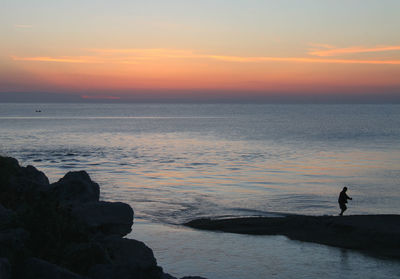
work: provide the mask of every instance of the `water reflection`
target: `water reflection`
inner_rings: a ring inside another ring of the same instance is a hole
[[[129,237],[144,241],[153,248],[159,264],[163,266],[167,272],[179,277],[186,275],[197,275],[215,279],[237,278],[241,279],[278,278],[322,278],[326,279],[347,278],[363,279],[368,278],[397,278],[400,274],[400,266],[398,261],[384,260],[367,256],[357,252],[315,244],[293,241],[281,236],[251,236],[190,230],[182,227],[157,225],[139,222]]]
[[[349,260],[349,254],[347,249],[339,249],[340,251],[340,261],[342,270],[347,271],[350,269]]]

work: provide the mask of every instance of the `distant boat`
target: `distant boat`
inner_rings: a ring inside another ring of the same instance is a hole
[[[34,112],[41,112],[41,110],[37,110]]]

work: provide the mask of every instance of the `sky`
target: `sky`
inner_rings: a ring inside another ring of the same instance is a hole
[[[94,0],[24,0],[0,0],[0,101],[25,100],[55,100],[162,101],[211,101],[215,100],[236,101],[311,101],[400,102],[400,0],[181,0],[114,1]]]

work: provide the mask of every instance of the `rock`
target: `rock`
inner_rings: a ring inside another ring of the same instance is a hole
[[[9,183],[9,181],[11,177],[16,175],[20,167],[18,162],[16,159],[9,157],[4,157],[0,156],[0,186],[4,186]]]
[[[19,166],[18,161],[13,158],[0,156],[0,189],[1,193],[0,198],[0,203],[1,203],[8,208],[16,209],[26,201],[37,199],[40,192],[45,191],[49,188],[49,183],[48,179],[43,172],[39,171],[33,166],[23,167]]]
[[[63,261],[67,263],[67,266],[70,270],[79,274],[83,274],[87,275],[90,268],[96,265],[110,264],[111,260],[109,257],[107,252],[102,245],[97,242],[92,241],[89,243],[79,243],[69,246],[64,252],[64,259]]]
[[[166,278],[162,277],[163,275],[161,267],[155,267],[151,269],[147,270],[134,270],[126,265],[97,265],[91,269],[91,272],[88,276],[92,279],[177,279],[173,277],[168,277]]]
[[[96,265],[92,267],[89,271],[89,272],[88,276],[93,279],[127,279],[132,277],[131,274],[129,267],[125,266],[114,266],[110,264],[102,264],[100,265]]]
[[[145,270],[133,269],[127,265],[96,265],[90,270],[89,277],[92,279],[177,279],[173,277],[168,277],[166,278],[162,277],[163,275],[161,267],[154,267],[150,269]]]
[[[108,253],[110,262],[109,263],[93,265],[87,272],[88,277],[95,279],[132,279],[136,278],[145,279],[177,279],[173,277],[163,277],[164,273],[162,272],[162,268],[157,266],[156,260],[151,249],[141,242],[136,240],[122,238],[116,235],[112,235],[100,239],[99,241],[104,248]]]
[[[34,167],[33,166],[21,167],[16,159],[9,157],[0,157],[0,185],[5,187],[7,183],[8,184],[20,188],[24,188],[28,186],[37,185],[49,185],[49,181],[45,174]]]
[[[114,265],[125,265],[129,266],[134,269],[139,269],[143,270],[152,268],[158,266],[152,250],[148,247],[142,242],[132,239],[121,238],[113,235],[114,236],[109,236],[103,239],[101,242],[108,252],[111,260]]]
[[[90,271],[89,276],[92,279],[162,279],[162,269],[159,267],[153,267],[155,268],[145,270],[135,269],[132,268],[127,265],[112,265],[97,265],[93,267]]]
[[[98,184],[92,181],[88,174],[84,171],[75,171],[73,172],[69,172],[62,178],[58,182],[51,184],[52,188],[52,192],[55,194],[57,199],[62,203],[72,203],[76,202],[80,203],[96,201],[99,201],[99,196],[100,190]]]
[[[115,235],[109,236],[100,241],[107,251],[111,260],[111,264],[97,265],[91,268],[88,274],[90,278],[97,279],[129,279],[134,278],[161,279],[163,275],[162,268],[157,266],[156,260],[151,249],[141,242],[136,240],[121,238]]]
[[[11,259],[22,257],[27,253],[26,243],[28,239],[30,234],[22,228],[16,228],[14,229],[10,229],[4,230],[0,232],[0,257],[5,257]]]
[[[85,171],[69,172],[57,182],[50,185],[47,177],[33,166],[21,167],[16,159],[0,156],[0,279],[51,279],[82,279],[87,277],[93,279],[177,279],[171,275],[163,273],[162,268],[158,266],[151,249],[142,242],[121,237],[130,232],[133,224],[134,213],[131,207],[125,203],[99,201],[99,185],[91,180],[89,176]]]
[[[162,279],[179,279],[167,273],[165,273],[162,275]]]
[[[0,258],[0,279],[10,279],[11,277],[11,266],[8,260],[9,259],[4,258]]]
[[[93,231],[101,232],[105,234],[115,234],[123,236],[131,232],[131,228],[133,224],[134,213],[132,208],[127,204],[119,202],[110,202],[101,201],[97,202],[92,202],[74,205],[71,211],[72,216],[78,220],[81,223]]]
[[[11,210],[4,208],[0,203],[0,230],[6,229],[12,227],[16,220],[15,221],[16,217],[15,212],[14,212]]]
[[[108,253],[111,263],[107,264],[98,264],[92,267],[88,272],[88,277],[95,279],[127,279],[136,278],[161,279],[163,275],[162,269],[158,266],[151,249],[142,242],[135,240],[122,238],[116,235],[112,235],[98,240]]]
[[[20,279],[39,279],[37,278],[44,279],[82,279],[86,278],[71,272],[61,267],[43,260],[36,258],[30,258],[17,270],[17,278]]]
[[[46,175],[42,172],[38,170],[34,167],[30,165],[29,164],[26,168],[22,168],[23,171],[22,176],[35,183],[35,184],[42,185],[49,185],[49,181]]]

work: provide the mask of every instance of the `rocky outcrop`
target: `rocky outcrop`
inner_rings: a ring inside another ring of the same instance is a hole
[[[220,219],[201,219],[190,221],[184,225],[194,228],[206,230],[214,230],[226,232],[245,234],[264,235],[284,235],[291,239],[318,243],[337,247],[360,250],[374,255],[394,257],[400,259],[400,215],[370,215],[348,216],[314,216],[293,215],[284,217],[255,217]]]
[[[40,193],[47,190],[49,186],[49,180],[44,174],[32,166],[23,167],[19,166],[18,162],[16,159],[9,157],[4,157],[0,156],[0,187],[1,193],[0,200],[3,206],[10,208],[17,209],[25,206],[27,201],[40,198]]]
[[[3,279],[10,279],[11,277],[11,266],[7,258],[0,258],[0,278]]]
[[[55,198],[59,200],[62,203],[82,203],[95,201],[99,201],[100,188],[98,184],[92,181],[89,176],[85,171],[77,171],[73,172],[69,172],[62,178],[57,182],[52,184],[52,191],[55,195]]]
[[[146,275],[150,275],[150,278],[162,278],[162,269],[157,266],[152,250],[143,243],[137,240],[120,238],[115,236],[109,236],[109,237],[102,239],[101,242],[108,252],[111,260],[108,264],[95,265],[89,272],[91,278],[101,279],[104,278],[128,278],[124,274],[128,275],[134,273],[140,278],[146,278]]]
[[[85,279],[85,277],[79,275],[59,266],[37,258],[29,258],[22,264],[16,273],[16,277],[19,279],[35,279],[39,278],[44,279]]]
[[[75,205],[71,210],[71,214],[78,222],[92,231],[101,232],[105,234],[115,234],[121,236],[123,236],[131,232],[131,228],[133,224],[133,217],[134,213],[131,207],[125,203],[117,202],[110,202],[100,201],[98,202],[91,202]]]
[[[16,219],[16,214],[11,210],[4,208],[0,203],[0,229],[4,229],[13,225],[12,224]]]
[[[122,238],[130,232],[133,224],[134,212],[129,205],[118,202],[99,201],[99,185],[91,180],[88,174],[83,171],[68,173],[56,183],[50,184],[46,176],[32,166],[20,167],[16,159],[0,156],[0,278],[32,279],[37,278],[44,278],[77,279],[84,278],[103,279],[107,278],[130,279],[134,278],[143,279],[177,279],[167,274],[163,273],[162,268],[158,266],[152,250],[143,243],[136,240]]]

